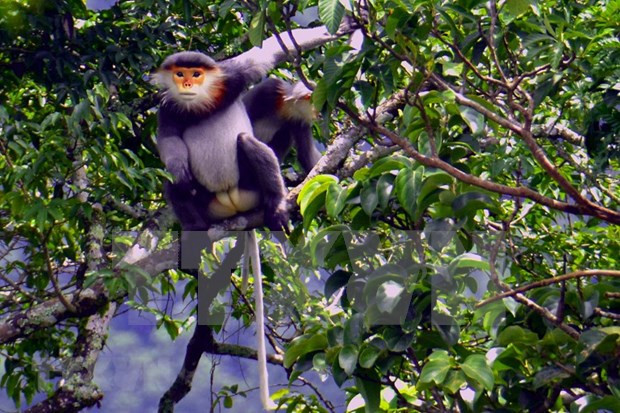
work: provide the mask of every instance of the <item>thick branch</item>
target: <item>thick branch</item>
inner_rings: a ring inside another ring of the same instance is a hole
[[[106,340],[109,324],[116,309],[116,304],[112,302],[104,315],[96,314],[91,316],[87,324],[80,331],[74,353],[67,359],[64,367],[62,384],[58,390],[50,397],[26,410],[27,413],[77,412],[95,405],[104,395],[92,381],[96,362]]]
[[[35,331],[53,326],[62,321],[72,317],[82,318],[92,315],[110,302],[121,299],[126,292],[120,292],[118,296],[109,297],[105,288],[101,282],[97,282],[90,287],[70,294],[65,295],[66,300],[75,308],[74,312],[69,310],[58,298],[54,298],[23,311],[13,313],[0,322],[0,344],[10,343]],[[140,266],[144,265],[144,270],[153,275],[172,267],[172,257],[178,248],[175,243],[168,249],[157,253],[157,258],[163,261],[156,261],[148,259],[158,245],[159,239],[157,233],[160,229],[170,225],[170,211],[166,210],[161,214],[157,215],[153,220],[146,224],[146,228],[138,237],[136,242],[125,254],[118,267],[129,264]],[[176,266],[176,255],[174,263]]]
[[[160,400],[158,413],[169,413],[174,411],[174,405],[184,398],[188,394],[191,389],[194,375],[203,353],[214,346],[214,341],[212,329],[209,326],[197,324],[194,332],[187,346],[186,353],[182,367],[171,387],[165,393]]]
[[[21,337],[26,336],[35,331],[52,326],[71,317],[85,317],[94,314],[108,302],[108,297],[106,292],[102,285],[99,284],[92,287],[73,294],[64,295],[66,299],[76,311],[74,312],[69,311],[59,298],[54,298],[26,310],[15,313],[0,323],[0,344],[5,344],[10,343]]]
[[[361,126],[357,126],[347,130],[336,137],[328,147],[324,155],[310,172],[301,184],[289,192],[287,199],[290,205],[294,205],[296,199],[304,185],[314,177],[320,174],[333,172],[337,170],[342,163],[347,157],[351,149],[366,132],[366,128]],[[405,104],[405,93],[401,90],[377,108],[375,112],[375,119],[363,118],[368,122],[374,124],[381,124],[391,118],[391,113],[401,107]]]
[[[585,137],[577,133],[565,126],[558,123],[554,124],[552,123],[547,125],[535,125],[531,128],[534,135],[558,135],[568,142],[576,146],[585,147]]]

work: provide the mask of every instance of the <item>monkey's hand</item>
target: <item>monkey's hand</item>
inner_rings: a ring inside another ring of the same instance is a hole
[[[192,183],[193,177],[187,162],[179,159],[171,159],[166,166],[166,167],[171,174],[175,177],[175,183],[182,185],[188,185]]]
[[[187,163],[176,159],[169,162],[167,166],[168,171],[175,177],[173,186],[177,199],[190,199],[196,195],[196,182],[190,170]]]

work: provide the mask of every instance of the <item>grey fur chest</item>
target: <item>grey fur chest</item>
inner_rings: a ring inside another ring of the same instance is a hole
[[[237,156],[237,135],[242,132],[251,133],[252,128],[244,107],[241,102],[235,102],[226,109],[186,129],[183,134],[183,139],[188,149],[190,168],[196,179],[210,191],[215,192],[225,191],[238,185],[239,177],[239,170]]]

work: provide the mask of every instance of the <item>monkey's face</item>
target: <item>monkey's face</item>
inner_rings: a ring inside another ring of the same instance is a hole
[[[283,117],[290,119],[304,121],[308,123],[312,122],[316,116],[315,110],[311,100],[311,93],[309,92],[303,95],[293,96],[289,95],[284,97],[280,110]]]
[[[158,71],[154,77],[154,82],[164,88],[164,100],[168,101],[172,101],[178,106],[186,110],[197,112],[210,109],[217,105],[222,93],[222,75],[221,70],[217,67],[194,66],[188,67],[173,65]]]
[[[281,115],[285,118],[295,120],[300,120],[311,124],[316,116],[315,110],[311,100],[312,91],[305,86],[302,82],[299,82],[291,87],[284,83],[280,90],[281,98],[279,110]]]
[[[191,101],[194,100],[203,84],[205,80],[206,69],[202,67],[195,67],[185,68],[176,66],[172,66],[169,71],[172,75],[175,84],[179,92],[180,98],[187,101]]]

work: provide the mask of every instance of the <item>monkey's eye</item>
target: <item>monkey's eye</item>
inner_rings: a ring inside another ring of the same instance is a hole
[[[176,73],[176,76],[179,77],[183,77],[183,73],[179,71],[179,72]]]
[[[201,76],[201,73],[197,71],[196,70],[193,74],[193,77],[197,78]]]

